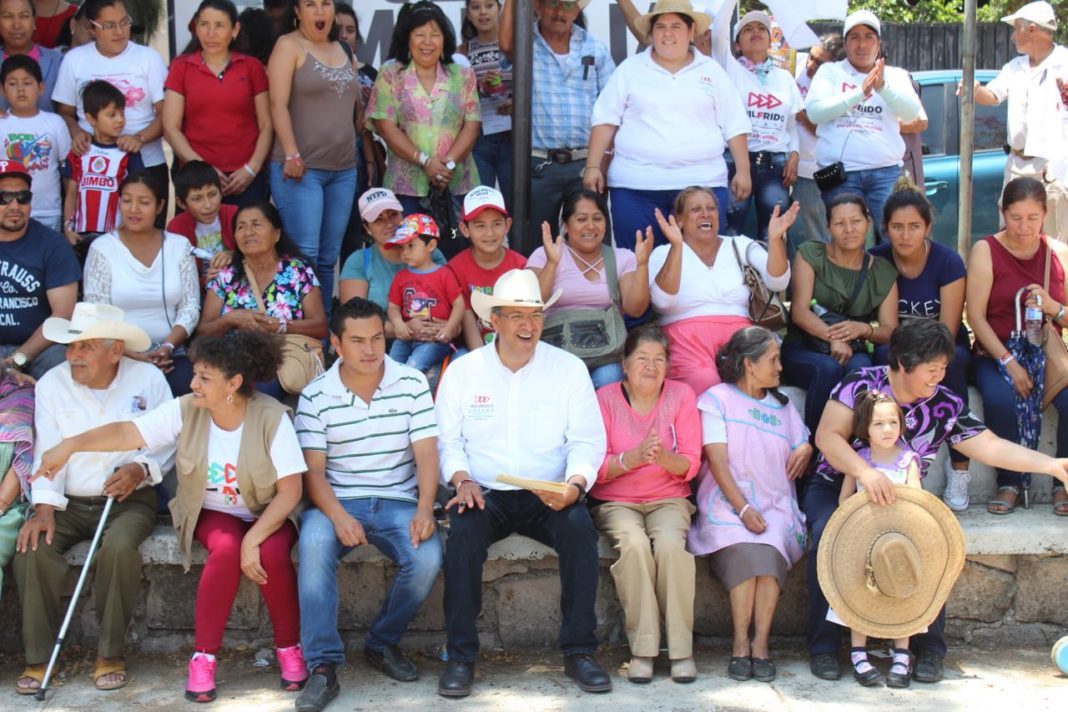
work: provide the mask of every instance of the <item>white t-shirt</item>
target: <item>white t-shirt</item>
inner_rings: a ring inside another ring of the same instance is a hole
[[[221,429],[212,422],[209,430],[207,459],[208,471],[202,508],[226,513],[246,521],[252,521],[256,518],[246,505],[238,486],[236,468],[243,429],[243,425],[232,431]],[[176,443],[182,427],[180,399],[175,398],[133,421],[149,449]],[[293,425],[288,417],[282,417],[270,445],[270,458],[276,470],[278,480],[288,476],[305,472],[307,468]]]
[[[154,105],[164,99],[164,83],[167,71],[162,59],[156,50],[131,42],[119,55],[109,58],[99,53],[93,42],[69,50],[62,62],[52,97],[53,101],[76,107],[80,127],[92,135],[92,129],[85,117],[81,93],[88,81],[100,79],[108,81],[119,89],[126,98],[125,116],[126,122],[124,133],[135,134],[150,125],[155,119]],[[146,167],[156,166],[165,162],[161,138],[145,144],[141,151],[141,157]]]
[[[867,170],[901,165],[905,147],[900,131],[899,121],[911,121],[918,117],[921,103],[913,88],[907,72],[901,68],[886,66],[884,72],[884,88],[865,99],[861,86],[868,72],[859,72],[846,60],[823,64],[813,78],[805,103],[806,114],[817,126],[816,161],[821,168],[842,160],[846,171]]]
[[[614,156],[606,179],[610,186],[640,190],[665,190],[689,186],[726,187],[728,174],[723,155],[729,139],[750,132],[750,124],[740,97],[728,76],[718,64],[699,52],[695,52],[691,63],[673,74],[654,62],[649,49],[625,60],[610,77],[593,108],[592,125],[617,125]]]
[[[51,112],[39,111],[34,117],[20,117],[10,114],[0,120],[0,138],[2,154],[6,159],[22,165],[32,177],[32,217],[36,219],[54,218],[62,215],[62,195],[59,169],[71,148],[71,139],[66,124],[60,116]]]
[[[814,173],[818,168],[815,158],[817,139],[816,135],[803,124],[798,121],[799,151],[798,178],[812,179]],[[812,78],[807,75],[807,52],[803,55],[799,53],[797,57],[798,68],[796,79],[798,89],[803,102],[806,98],[810,88]]]

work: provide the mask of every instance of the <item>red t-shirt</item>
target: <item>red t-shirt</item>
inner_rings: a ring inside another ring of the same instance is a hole
[[[462,292],[460,285],[452,271],[445,267],[437,266],[430,272],[416,272],[406,267],[396,274],[390,287],[389,302],[400,307],[402,316],[406,320],[418,317],[430,316],[436,319],[447,320],[451,314],[451,305]]]
[[[230,63],[219,77],[214,75],[204,63],[200,52],[178,56],[172,62],[164,87],[183,96],[185,101],[181,130],[193,149],[214,167],[226,172],[232,172],[243,167],[253,154],[259,133],[255,108],[255,96],[268,91],[268,79],[262,64],[254,58],[238,53],[231,53]]]
[[[455,256],[449,261],[448,266],[455,275],[463,291],[466,308],[471,309],[471,292],[478,291],[488,294],[492,294],[493,287],[499,277],[511,269],[523,269],[528,261],[521,254],[509,249],[505,249],[505,256],[497,267],[489,270],[480,267],[475,260],[472,248],[468,248]]]
[[[49,17],[35,16],[34,21],[34,39],[36,43],[48,48],[56,48],[59,34],[70,19],[78,10],[78,4],[70,4],[62,13]]]
[[[987,321],[999,340],[1006,343],[1015,327],[1015,298],[1019,289],[1030,284],[1043,284],[1045,277],[1046,241],[1050,239],[1047,235],[1042,237],[1042,247],[1028,260],[1021,260],[1015,257],[993,236],[984,238],[991,253],[992,276],[986,314]],[[1060,303],[1065,303],[1065,270],[1055,253],[1051,255],[1049,293],[1051,298]]]

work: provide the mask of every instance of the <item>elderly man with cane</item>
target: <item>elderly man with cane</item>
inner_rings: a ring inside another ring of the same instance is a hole
[[[32,514],[19,533],[13,566],[23,612],[23,637],[27,666],[14,685],[18,694],[34,694],[41,686],[62,615],[61,596],[68,565],[63,555],[75,544],[92,537],[103,522],[96,558],[96,611],[100,629],[97,659],[92,679],[98,689],[116,689],[128,683],[124,657],[126,630],[139,597],[141,559],[138,548],[155,524],[156,496],[152,487],[173,464],[173,447],[151,452],[80,453],[55,472],[39,471],[42,454],[60,441],[105,423],[131,419],[172,398],[166,379],[155,366],[126,357],[123,353],[147,350],[151,340],[143,330],[124,321],[124,311],[110,305],[78,303],[70,321],[53,317],[44,322],[43,335],[50,341],[67,344],[66,363],[47,372],[37,384],[35,424],[37,434],[34,470],[38,476],[31,485]]]

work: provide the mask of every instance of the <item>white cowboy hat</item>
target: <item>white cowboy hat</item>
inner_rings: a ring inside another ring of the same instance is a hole
[[[474,291],[471,296],[471,305],[477,316],[485,322],[490,322],[491,311],[495,307],[504,306],[548,308],[560,297],[562,290],[558,288],[547,301],[543,302],[537,277],[534,272],[526,269],[514,269],[506,272],[499,277],[490,294]]]
[[[712,18],[705,12],[696,10],[689,0],[658,0],[651,11],[639,17],[636,22],[636,28],[640,30],[647,38],[651,31],[652,20],[655,16],[668,13],[684,15],[692,19],[694,23],[694,36],[699,36],[709,29],[712,23]]]
[[[817,563],[818,579],[829,605],[845,625],[868,636],[889,639],[908,637],[922,631],[935,620],[964,567],[965,549],[962,530],[956,518],[940,499],[920,489],[895,485],[895,502],[885,506],[873,504],[865,493],[854,495],[838,508],[825,527],[819,546]]]
[[[152,343],[147,333],[139,327],[124,321],[125,313],[120,308],[105,304],[80,302],[75,305],[71,320],[54,317],[47,318],[43,325],[43,336],[52,342],[64,344],[94,339],[110,339],[123,341],[127,349],[134,352],[146,351]]]

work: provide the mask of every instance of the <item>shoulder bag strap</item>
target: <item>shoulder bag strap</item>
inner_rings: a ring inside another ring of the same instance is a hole
[[[1045,244],[1046,249],[1044,273],[1044,279],[1043,288],[1048,295],[1049,291],[1049,287],[1051,271],[1051,262],[1052,250],[1047,241]]]
[[[262,312],[266,314],[267,310],[262,297],[262,294],[256,279],[250,270],[246,266],[244,270],[246,279],[250,288],[253,292],[258,308]]]
[[[602,253],[604,258],[605,272],[610,294],[614,305],[619,309],[621,306],[621,296],[619,288],[618,281],[616,258],[613,247],[609,245],[602,245]]]
[[[869,254],[865,254],[865,259],[853,289],[849,297],[836,311],[848,316],[848,308],[855,301],[863,287],[870,267],[875,259]]]

